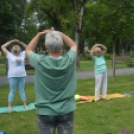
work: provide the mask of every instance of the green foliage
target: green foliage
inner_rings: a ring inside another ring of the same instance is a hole
[[[20,26],[22,22],[24,16],[24,12],[26,1],[27,0],[0,0],[0,31],[1,29],[0,36],[0,46],[4,43],[13,38],[16,36],[18,29]]]
[[[134,8],[132,8],[133,6],[133,0],[128,2],[119,0],[118,2],[108,1],[103,0],[99,1],[88,1],[86,5],[86,10],[84,15],[82,29],[81,38],[80,51],[83,51],[83,42],[88,44],[89,50],[94,44],[99,43],[106,45],[108,49],[108,52],[112,53],[113,39],[113,35],[115,35],[116,33],[117,38],[129,38],[133,37],[134,25],[134,16],[133,12]],[[26,16],[36,11],[39,14],[37,15],[41,26],[39,27],[44,27],[43,26],[47,29],[53,26],[55,27],[55,29],[59,30],[67,34],[71,37],[74,38],[73,34],[75,29],[75,15],[72,4],[72,1],[66,3],[66,1],[55,0],[49,1],[50,0],[44,1],[43,0],[37,1],[33,0],[27,5],[26,12]],[[77,1],[78,3],[78,9],[79,11],[81,6],[83,1]],[[124,8],[126,5],[127,2],[129,6],[129,8]]]
[[[0,31],[1,29],[0,36],[0,45],[4,43],[4,41],[8,39],[9,37],[10,39],[13,34],[14,36],[15,25],[17,22],[19,18],[18,17],[15,13],[12,12],[12,7],[7,1],[1,0],[0,3]]]
[[[97,1],[94,3],[88,2],[86,6],[86,11],[83,19],[84,21],[83,22],[82,35],[85,40],[86,38],[89,45],[89,48],[96,43],[101,43],[107,46],[108,48],[108,52],[112,52],[113,35],[115,35],[117,39],[118,38],[126,38],[129,43],[132,37],[133,39],[134,33],[134,10],[133,6],[134,4],[134,0],[130,1],[124,1],[126,0],[120,1],[122,0],[115,1],[111,1],[99,0],[101,1]]]
[[[80,60],[91,60],[90,54],[85,54],[84,58],[83,56],[80,56]]]
[[[133,63],[127,63],[127,66],[130,67],[134,67],[134,58],[133,58],[128,61]]]
[[[30,14],[36,11],[37,13],[38,20],[41,26],[45,26],[46,29],[51,28],[53,26],[55,29],[56,30],[64,31],[65,33],[67,32],[68,34],[70,30],[71,32],[74,26],[74,18],[73,20],[74,13],[70,10],[72,10],[72,4],[70,4],[70,2],[62,0],[45,0],[47,1],[41,0],[39,1],[35,0],[31,0],[31,1],[27,6],[25,14],[26,14],[26,18],[28,18]]]
[[[134,28],[133,26],[134,22],[133,15],[134,17],[134,9],[132,5],[130,3],[134,0],[130,1],[123,1],[119,0],[118,2],[108,1],[107,2],[102,0],[103,1],[98,2],[98,5],[97,3],[96,7],[92,7],[92,9],[94,8],[94,10],[92,11],[95,16],[93,14],[93,18],[92,21],[96,22],[96,24],[95,29],[99,29],[99,33],[100,31],[104,36],[108,37],[111,36],[116,35],[117,38],[132,37],[132,35],[134,35],[133,29],[131,28]],[[127,7],[126,5],[127,2]],[[129,8],[128,6],[129,4]],[[91,13],[90,15],[92,15]],[[94,11],[96,12],[93,12]]]
[[[26,44],[28,44],[35,35],[37,34],[38,30],[37,24],[38,22],[36,15],[37,14],[31,14],[28,16],[30,17],[25,20],[24,18],[25,12],[24,12],[26,4],[26,0],[4,0],[0,1],[0,27],[1,31],[0,36],[0,46],[9,40],[14,39],[14,38],[18,39],[22,41]],[[8,49],[10,48],[12,46],[9,46]],[[23,47],[22,49],[24,49]]]
[[[90,54],[85,54],[85,56],[80,55],[80,60],[91,60]],[[110,60],[111,57],[113,57],[113,55],[108,53],[106,55],[105,53],[105,58],[106,60]]]
[[[20,40],[24,41],[25,44],[28,44],[31,40],[38,32],[37,22],[36,15],[34,14],[32,14],[29,19],[25,20],[23,23],[24,25],[18,28],[17,33],[15,37],[16,38]]]
[[[62,0],[45,0],[47,1],[42,0],[38,1],[34,0],[31,0],[29,4],[27,4],[25,12],[25,20],[27,20],[27,18],[30,18],[30,15],[36,12],[37,14],[37,19],[39,23],[38,32],[42,32],[45,29],[49,29],[54,26],[55,30],[61,31],[65,33],[71,37],[73,38],[74,36],[73,31],[74,33],[74,23],[75,25],[74,16],[74,12],[72,10],[72,4],[70,4],[70,2]],[[44,48],[44,39],[41,39],[38,44],[38,48],[37,49],[41,48],[40,47]],[[66,45],[65,46],[66,48]]]
[[[33,37],[34,37],[36,33],[52,27],[52,26],[57,30],[59,30],[63,32],[73,39],[74,39],[74,33],[76,26],[75,14],[73,5],[72,1],[60,0],[32,0],[26,4],[26,0],[0,0],[0,27],[1,31],[0,36],[0,45],[13,38],[17,38],[28,44]],[[134,43],[134,4],[134,0],[129,1],[123,0],[111,1],[102,0],[98,1],[87,1],[86,8],[83,19],[80,44],[79,48],[81,53],[86,43],[90,50],[92,46],[97,43],[106,45],[109,54],[112,52],[113,42],[113,35],[116,35],[117,39],[123,38],[126,42],[128,46],[127,49],[130,49],[132,44]],[[81,6],[84,0],[77,1],[78,8],[78,12],[80,12]],[[43,45],[44,39],[39,41],[39,45]],[[87,55],[87,59],[89,59]]]
[[[4,64],[4,62],[8,59],[4,56],[0,56],[0,64]]]
[[[27,4],[26,0],[6,0],[12,7],[12,13],[15,13],[19,18],[17,21],[17,26],[20,26],[22,23],[23,18],[24,20],[24,13],[26,2]]]
[[[108,53],[105,54],[105,59],[108,60],[110,60],[111,57],[113,57],[113,55]]]

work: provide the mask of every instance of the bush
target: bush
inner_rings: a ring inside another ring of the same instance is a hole
[[[105,58],[107,60],[109,60],[112,56],[113,58],[113,55],[108,53],[106,53]]]
[[[6,59],[7,60],[5,56],[0,56],[0,63],[5,63]]]
[[[133,63],[127,63],[128,68],[129,67],[133,67],[134,65],[134,58],[133,58],[128,61]]]
[[[127,63],[128,68],[129,67],[133,67],[133,63]]]
[[[80,60],[86,60],[86,57],[80,57]]]
[[[89,54],[87,55],[86,56],[86,60],[91,60],[91,58]]]
[[[80,56],[80,60],[91,60],[90,54],[85,54],[85,56],[84,58],[81,54]]]
[[[85,54],[85,56],[84,58],[81,54],[80,56],[80,60],[91,60],[90,54]],[[113,57],[113,55],[108,53],[105,55],[105,59],[108,60],[112,57]]]

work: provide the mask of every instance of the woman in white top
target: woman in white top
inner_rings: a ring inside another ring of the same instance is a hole
[[[25,81],[26,74],[25,67],[25,51],[22,51],[21,53],[21,49],[18,45],[14,45],[12,48],[11,52],[10,53],[7,49],[7,45],[8,46],[12,43],[20,44],[21,45],[25,48],[26,48],[26,45],[18,40],[16,39],[14,40],[12,40],[1,46],[1,48],[3,52],[8,60],[8,77],[10,88],[10,92],[8,98],[8,110],[11,111],[12,109],[11,104],[13,100],[14,96],[17,86],[18,86],[19,91],[20,95],[21,98],[24,103],[24,104],[25,109],[29,109],[28,108],[26,104],[26,100],[24,91]]]

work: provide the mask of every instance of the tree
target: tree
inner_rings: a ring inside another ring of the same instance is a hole
[[[24,18],[25,13],[24,15],[24,13],[26,4],[27,4],[27,1],[25,0],[6,0],[12,7],[12,13],[14,13],[20,18],[17,20],[17,24],[15,25],[20,26],[21,25]]]
[[[55,30],[61,31],[65,33],[73,38],[74,37],[73,32],[74,34],[74,28],[75,24],[74,17],[73,19],[74,13],[72,3],[64,0],[44,0],[46,1],[42,0],[39,1],[35,0],[31,0],[29,4],[27,5],[25,13],[25,19],[29,18],[29,14],[30,16],[32,13],[36,13],[37,15],[37,19],[39,23],[39,31],[42,31],[44,27],[46,29],[51,29],[49,28],[54,27]],[[42,40],[38,43],[41,44],[42,44],[43,40]]]
[[[113,1],[100,0],[100,1],[93,5],[88,5],[90,10],[88,10],[88,13],[91,20],[90,23],[92,23],[92,27],[100,33],[103,35],[101,36],[109,37],[113,37],[113,79],[115,82],[115,48],[117,40],[117,39],[122,38],[130,37],[134,35],[133,29],[134,27],[134,10],[133,6],[134,0],[130,1],[123,0]]]
[[[16,28],[15,25],[16,24],[18,19],[19,19],[17,15],[14,13],[12,13],[12,6],[7,2],[3,0],[1,1],[0,2],[0,47],[5,41],[6,43],[7,39],[11,38],[11,37],[14,33],[14,29]]]
[[[15,37],[13,36],[16,36],[18,29],[21,24],[24,17],[24,12],[25,8],[26,0],[13,0],[15,1],[9,0],[0,0],[0,46],[7,41],[13,38]]]
[[[27,15],[35,11],[39,14],[39,15],[38,19],[45,23],[44,24],[46,28],[51,25],[52,26],[54,26],[56,30],[65,31],[63,32],[67,33],[73,37],[73,31],[75,34],[75,42],[77,45],[79,50],[81,35],[81,33],[83,18],[86,6],[87,0],[83,0],[79,1],[75,0],[70,1],[60,0],[45,0],[47,1],[42,0],[38,1],[34,0],[31,0],[31,1],[27,7],[26,12]],[[77,58],[77,65],[78,69],[80,67],[79,62],[79,53],[78,51]],[[40,19],[43,18],[43,20]],[[75,15],[75,19],[74,17]]]
[[[27,5],[26,12],[26,18],[28,18],[28,17],[31,13],[36,12],[37,14],[38,20],[41,26],[45,25],[46,28],[49,28],[53,26],[55,29],[56,30],[62,31],[66,29],[71,26],[70,23],[71,23],[71,19],[70,19],[72,15],[70,11],[72,5],[67,2],[69,1],[61,0],[44,0],[46,1],[42,0],[39,1],[35,0],[31,0],[29,4]]]
[[[17,34],[13,37],[18,39],[24,41],[25,44],[28,44],[31,40],[37,33],[38,32],[38,28],[37,23],[38,23],[36,17],[36,15],[35,14],[31,14],[30,18],[23,21],[21,26],[19,28],[18,26]]]
[[[73,6],[74,4],[75,16],[75,42],[78,48],[77,57],[77,68],[80,68],[79,53],[80,44],[81,34],[82,26],[83,18],[86,6],[87,0],[78,1],[76,0],[72,0]]]

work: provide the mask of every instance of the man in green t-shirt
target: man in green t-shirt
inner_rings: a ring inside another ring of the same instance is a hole
[[[73,122],[74,114],[73,112],[76,108],[75,100],[74,98],[74,94],[76,90],[76,73],[75,69],[76,63],[76,55],[77,47],[75,43],[68,37],[64,34],[60,32],[49,30],[44,30],[44,31],[37,34],[29,44],[26,49],[26,54],[30,61],[30,65],[34,67],[35,69],[35,84],[36,102],[35,104],[37,112],[37,119],[39,134],[55,134],[55,130],[57,126],[58,132],[58,134],[64,134],[62,133],[71,134],[73,133]],[[49,53],[49,55],[48,56],[36,54],[34,53],[33,52],[40,38],[43,38],[41,37],[45,37],[45,46]],[[61,49],[62,51],[63,45],[63,41],[70,47],[70,51],[64,56],[62,57],[60,54]]]

